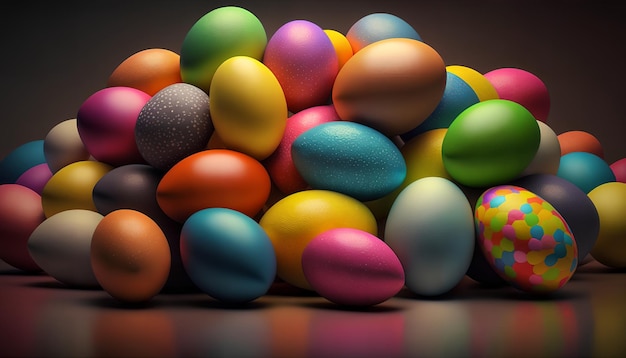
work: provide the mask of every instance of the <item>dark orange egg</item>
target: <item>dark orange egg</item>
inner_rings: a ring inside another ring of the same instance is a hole
[[[107,87],[120,86],[131,87],[142,91],[152,96],[160,90],[172,84],[182,82],[180,71],[180,55],[170,50],[159,48],[149,48],[135,53],[127,58],[116,67],[110,76],[107,83]]]

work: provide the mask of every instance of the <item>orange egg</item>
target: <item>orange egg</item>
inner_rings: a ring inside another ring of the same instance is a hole
[[[96,227],[92,237],[90,254],[92,267],[95,277],[103,289],[113,297],[124,302],[135,303],[146,302],[159,293],[164,286],[168,278],[171,265],[171,253],[167,239],[160,227],[150,218],[141,212],[129,209],[119,209],[106,215]]]
[[[561,149],[561,156],[573,152],[586,152],[597,155],[601,158],[604,158],[604,152],[601,144],[597,137],[588,132],[579,130],[572,130],[561,133],[557,136]]]
[[[160,90],[171,84],[182,82],[180,71],[180,55],[170,50],[159,48],[149,48],[135,53],[127,58],[116,67],[108,79],[107,87],[120,86],[131,87],[142,91],[152,96]]]

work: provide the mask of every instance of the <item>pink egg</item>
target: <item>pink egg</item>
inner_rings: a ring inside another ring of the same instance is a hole
[[[32,167],[26,171],[17,179],[16,183],[27,187],[31,189],[37,193],[37,194],[41,195],[44,187],[53,174],[50,169],[47,163],[41,163],[43,164],[36,165]]]
[[[303,273],[313,289],[323,297],[337,304],[356,306],[369,306],[381,303],[392,297],[400,291],[404,285],[405,276],[401,262],[392,249],[380,238],[362,230],[350,228],[337,228],[328,230],[314,237],[306,246],[302,255],[302,263]]]
[[[264,55],[263,62],[275,75],[284,91],[289,111],[294,112],[307,108],[328,103],[331,94],[333,83],[339,69],[338,58],[331,40],[321,27],[309,21],[303,20],[293,20],[280,27],[268,41]]]
[[[614,162],[610,165],[610,167],[614,174],[616,179],[616,181],[626,183],[626,158],[622,158]]]
[[[515,68],[499,68],[483,74],[484,76],[494,87],[500,98],[513,101],[520,104],[530,111],[536,119],[543,122],[547,121],[550,108],[550,98],[548,90],[544,82],[536,75],[526,70]]]
[[[302,177],[297,170],[293,162],[291,154],[291,147],[296,138],[307,130],[312,128],[320,124],[332,121],[340,120],[335,110],[333,105],[323,105],[308,108],[297,113],[288,118],[282,140],[277,148],[270,157],[265,160],[264,163],[273,182],[280,191],[284,194],[290,194],[307,188],[308,184]]]
[[[137,147],[135,136],[135,126],[140,112],[151,96],[137,89],[126,87],[109,87],[95,92],[82,103],[77,114],[77,126],[80,137],[89,153],[97,160],[115,166],[137,163],[145,163]]]

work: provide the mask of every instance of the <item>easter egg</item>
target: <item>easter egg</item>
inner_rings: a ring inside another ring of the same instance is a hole
[[[347,60],[353,55],[353,51],[350,43],[345,36],[345,35],[338,31],[331,29],[324,29],[324,31],[331,41],[337,55],[338,63],[338,69],[341,69]]]
[[[302,254],[302,266],[305,277],[315,291],[323,297],[330,301],[341,305],[358,306],[371,306],[384,302],[399,292],[404,286],[404,272],[400,260],[387,244],[376,236],[361,230],[349,228],[336,228],[324,232],[314,237],[306,246]]]
[[[561,154],[561,147],[556,133],[545,123],[541,121],[537,121],[540,131],[540,142],[536,154],[530,163],[522,172],[520,176],[535,174],[551,174],[556,175],[560,164]]]
[[[111,296],[119,301],[131,303],[142,303],[148,301],[160,292],[166,282],[170,269],[171,258],[169,246],[166,238],[162,231],[154,221],[144,214],[130,209],[120,209],[105,215],[95,229],[91,240],[90,259],[94,274],[101,287]]]
[[[100,90],[89,96],[80,106],[76,118],[79,135],[87,151],[97,160],[115,166],[134,163],[144,163],[143,158],[138,150],[134,132],[139,113],[151,96],[140,90],[129,87],[109,87]]]
[[[335,191],[349,195],[363,201],[377,199],[389,193],[401,184],[406,175],[406,166],[403,158],[399,150],[392,141],[379,132],[367,126],[355,122],[333,121],[315,126],[298,136],[291,146],[293,163],[306,182],[314,189],[323,189]]]
[[[446,83],[443,95],[435,110],[419,125],[415,128],[401,135],[401,138],[406,141],[419,134],[432,129],[447,128],[462,111],[479,101],[477,96],[473,89],[463,80],[459,76],[447,71],[447,76]]]
[[[184,266],[193,282],[204,292],[216,299],[224,302],[243,303],[257,299],[266,293],[274,281],[276,273],[276,259],[272,244],[268,236],[256,221],[240,212],[225,208],[207,208],[193,214],[184,223],[181,234],[181,254]]]
[[[44,151],[44,140],[34,140],[22,144],[15,148],[0,161],[0,184],[12,184],[27,170],[36,165],[41,164],[46,162]]]
[[[535,74],[527,70],[516,68],[505,67],[495,69],[485,73],[484,77],[494,86],[499,98],[513,101],[522,105],[531,112],[536,119],[542,122],[547,122],[550,109],[550,97],[548,89],[544,82]]]
[[[191,214],[202,209],[214,207],[223,207],[239,211],[251,217],[259,213],[269,196],[271,185],[270,176],[260,162],[245,154],[236,151],[225,149],[210,149],[193,154],[180,161],[164,174],[157,188],[157,200],[160,207],[169,217],[178,222],[183,223]]]
[[[333,44],[324,30],[314,23],[306,20],[293,20],[284,24],[272,35],[267,44],[263,58],[263,63],[274,73],[284,92],[288,110],[295,113],[303,109],[319,105],[327,104],[339,66],[338,57]]]
[[[22,185],[11,183],[0,184],[0,259],[4,261],[8,264],[20,270],[28,272],[39,272],[41,269],[35,260],[34,261],[28,250],[28,241],[29,237],[32,233],[45,219],[41,201],[41,196],[34,191]]]
[[[452,178],[462,184],[471,187],[486,187],[504,183],[517,177],[531,162],[535,156],[539,147],[541,135],[538,123],[529,111],[519,104],[508,100],[495,99],[476,103],[463,111],[450,125],[442,144],[442,154],[444,166]]]
[[[557,137],[561,148],[561,154],[564,155],[573,152],[585,152],[593,154],[601,158],[604,158],[604,151],[602,145],[597,137],[587,131],[575,130],[561,132]]]
[[[616,181],[615,176],[608,163],[598,156],[594,154],[586,152],[572,152],[561,156],[559,167],[556,175],[573,183],[580,188],[583,192],[588,193],[596,187],[604,183]]]
[[[138,115],[134,132],[139,152],[147,163],[159,169],[166,170],[182,159],[205,148],[214,129],[210,116],[208,95],[198,87],[185,83],[177,83],[168,86],[158,92],[151,98],[147,102]]]
[[[521,187],[532,192],[551,204],[561,215],[568,225],[577,242],[578,254],[578,263],[582,263],[584,259],[594,246],[597,239],[599,228],[599,220],[598,213],[591,199],[577,186],[571,182],[558,176],[551,174],[535,174],[522,177],[511,182],[510,184]]]
[[[309,185],[302,177],[293,163],[291,148],[293,143],[298,136],[308,130],[320,124],[340,120],[335,110],[333,105],[322,105],[308,108],[294,114],[287,119],[284,132],[280,142],[275,151],[263,162],[273,182],[282,193],[289,194],[301,190],[307,189]]]
[[[21,175],[17,179],[15,183],[26,186],[41,195],[43,188],[47,182],[53,175],[47,163],[43,163],[34,166],[26,171]]]
[[[443,96],[447,77],[444,62],[438,52],[428,45],[418,40],[403,38],[393,38],[378,41],[355,53],[344,65],[336,77],[332,91],[332,100],[338,114],[343,120],[356,122],[367,125],[389,136],[402,134],[420,125],[435,109]]]
[[[411,25],[401,18],[395,15],[388,13],[371,13],[359,19],[351,26],[346,34],[346,37],[350,43],[354,53],[358,52],[364,47],[375,42],[391,38],[405,38],[423,41],[418,33]]]
[[[209,107],[215,130],[225,147],[247,154],[258,160],[262,160],[268,157],[276,148],[280,142],[284,131],[288,115],[286,99],[280,84],[272,72],[261,62],[253,58],[245,56],[237,56],[224,61],[216,70],[209,92],[210,102]]]
[[[149,48],[138,51],[125,59],[113,70],[108,79],[106,85],[108,87],[131,87],[142,91],[152,96],[162,89],[172,84],[182,82],[180,67],[180,56],[176,53],[168,49],[160,48]]]
[[[448,65],[446,68],[447,72],[455,74],[469,84],[475,92],[480,102],[491,99],[499,99],[499,96],[493,84],[481,73],[475,69],[464,65]]]
[[[610,167],[614,174],[617,181],[626,183],[626,158],[622,158],[622,159],[617,160],[611,164],[610,163]]]
[[[94,187],[101,178],[113,168],[108,164],[96,161],[79,161],[70,164],[57,171],[48,181],[42,190],[41,199],[44,212],[47,218],[61,211],[72,209],[83,209],[97,211],[92,195]]]
[[[83,142],[78,131],[77,123],[77,119],[67,119],[55,125],[47,134],[44,139],[43,146],[45,159],[52,172],[55,173],[60,169],[74,162],[83,161],[90,159],[90,155]]]
[[[626,183],[620,182],[610,182],[599,185],[587,194],[595,206],[597,210],[599,218],[599,231],[597,239],[590,253],[599,262],[609,267],[616,268],[626,268],[626,222],[625,218],[626,208]]]
[[[401,191],[390,209],[385,228],[384,239],[398,257],[404,268],[406,285],[408,289],[419,295],[432,296],[444,294],[456,286],[465,275],[471,261],[475,245],[473,214],[470,204],[462,191],[450,180],[440,177],[426,177],[414,181]]]
[[[196,21],[185,35],[180,49],[180,68],[182,80],[199,88],[208,93],[214,73],[220,64],[231,57],[242,55],[261,60],[267,43],[267,36],[262,23],[254,14],[243,8],[235,6],[225,6],[211,10]]]
[[[303,273],[302,266],[302,253],[307,244],[316,236],[325,231],[336,228],[352,228],[362,230],[374,235],[377,233],[377,223],[371,211],[361,202],[347,195],[332,191],[322,190],[304,190],[289,195],[281,199],[268,208],[262,216],[259,223],[269,236],[276,254],[277,264],[277,276],[289,284],[304,289],[313,290]]]
[[[511,185],[499,185],[488,189],[479,197],[475,209],[475,222],[479,246],[493,269],[506,281],[519,290],[530,293],[548,293],[558,290],[570,280],[578,265],[578,256],[577,243],[564,219],[551,204],[535,194],[523,188]]]
[[[73,209],[60,212],[46,219],[33,231],[28,240],[28,249],[33,259],[41,268],[44,272],[62,283],[71,287],[94,288],[99,286],[92,269],[90,252],[92,237],[97,226],[103,218],[101,214],[90,210],[78,209]]]

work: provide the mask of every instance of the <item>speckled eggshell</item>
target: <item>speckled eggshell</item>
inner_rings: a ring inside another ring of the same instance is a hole
[[[337,304],[355,306],[369,306],[381,303],[392,297],[400,291],[404,285],[404,273],[401,262],[396,255],[386,243],[376,236],[361,230],[350,228],[339,228],[326,231],[313,238],[307,245],[302,254],[302,267],[305,276],[315,291],[323,297]]]
[[[438,177],[426,177],[414,181],[401,191],[391,207],[385,227],[384,240],[398,256],[405,270],[406,286],[414,293],[426,296],[434,296],[443,294],[451,290],[461,281],[470,265],[475,245],[473,214],[471,206],[461,189],[449,179]]]
[[[88,160],[90,155],[83,142],[78,131],[77,123],[77,119],[67,119],[57,124],[49,131],[44,139],[44,153],[46,161],[52,172],[55,173],[65,166],[78,161]]]
[[[354,122],[342,121],[333,121],[315,126],[298,136],[291,147],[293,161],[295,166],[304,179],[312,188],[331,190],[346,194],[363,201],[367,201],[377,199],[391,192],[402,183],[406,175],[406,165],[403,157],[396,145],[388,138],[381,133],[365,125]]]
[[[209,99],[207,94],[199,88],[187,83],[177,83],[168,86],[156,93],[145,105],[139,114],[135,128],[135,136],[139,151],[147,163],[159,169],[167,170],[182,159],[205,148],[214,129],[209,111]]]
[[[338,57],[332,42],[323,29],[314,23],[306,20],[293,20],[284,24],[272,35],[267,44],[263,58],[263,62],[276,76],[284,91],[289,111],[296,112],[314,106],[326,104],[330,97],[333,84],[339,68]]]

